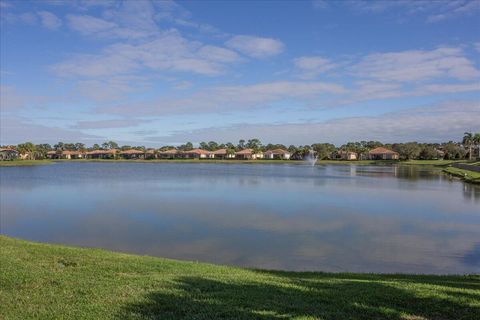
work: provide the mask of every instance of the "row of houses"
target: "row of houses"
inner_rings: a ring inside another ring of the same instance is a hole
[[[53,159],[109,159],[113,158],[136,159],[242,159],[246,160],[265,159],[281,159],[286,160],[290,159],[291,155],[288,151],[281,149],[270,150],[265,152],[256,152],[251,149],[246,149],[236,152],[230,152],[226,149],[221,149],[214,151],[209,151],[201,149],[194,149],[186,151],[175,149],[161,151],[157,151],[153,149],[149,149],[145,151],[135,149],[123,150],[112,149],[108,150],[96,150],[84,152],[78,151],[49,151],[46,158]]]
[[[159,151],[154,149],[142,150],[135,149],[123,150],[112,149],[108,150],[78,151],[49,151],[46,156],[50,159],[113,159],[117,158],[130,159],[215,159],[219,160],[232,159],[248,160],[265,159],[272,159],[289,160],[292,156],[289,151],[282,149],[269,150],[265,152],[257,152],[252,149],[246,149],[235,152],[230,152],[226,149],[221,149],[214,151],[209,151],[201,149],[194,149],[185,151],[174,149]],[[340,160],[356,160],[360,159],[381,160],[399,160],[399,155],[397,152],[381,147],[369,151],[368,154],[357,155],[359,154],[349,151],[340,151],[335,153],[332,158]],[[11,160],[23,157],[16,150],[8,149],[0,149],[0,160]]]

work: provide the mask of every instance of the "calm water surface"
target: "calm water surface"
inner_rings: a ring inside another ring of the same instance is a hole
[[[480,187],[449,179],[436,169],[410,166],[329,166],[217,164],[133,163],[59,163],[49,166],[17,167],[0,167],[0,230],[2,234],[37,241],[106,248],[124,252],[259,268],[279,269],[366,272],[438,273],[480,273]]]

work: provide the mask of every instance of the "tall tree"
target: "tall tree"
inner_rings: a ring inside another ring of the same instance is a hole
[[[469,160],[472,160],[472,148],[474,141],[474,137],[472,133],[470,132],[465,132],[464,135],[462,142],[464,146],[468,147],[469,151]]]
[[[477,149],[477,154],[480,159],[480,133],[475,133],[473,138],[474,142],[475,145],[476,143]]]

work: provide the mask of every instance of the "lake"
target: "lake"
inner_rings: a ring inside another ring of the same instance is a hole
[[[137,254],[267,269],[356,272],[460,274],[480,272],[480,187],[449,178],[435,168],[419,166],[358,166],[340,165],[312,166],[293,164],[135,163],[62,162],[55,165],[0,168],[0,230],[2,234],[36,241],[102,248]]]

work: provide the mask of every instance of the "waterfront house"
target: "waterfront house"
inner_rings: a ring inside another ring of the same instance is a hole
[[[346,160],[350,161],[357,160],[358,158],[358,154],[355,152],[349,151],[345,151],[341,150],[335,154],[335,159],[342,160]]]
[[[243,160],[249,160],[262,159],[263,157],[263,153],[253,153],[255,152],[251,149],[245,149],[235,153],[235,158]]]
[[[168,150],[160,151],[157,153],[157,157],[161,159],[173,159],[178,156],[180,155],[181,151],[180,151],[176,149],[170,149]]]
[[[201,159],[205,159],[210,158],[211,152],[208,151],[203,149],[193,149],[191,150],[185,151],[181,153],[181,157],[186,158]]]
[[[121,151],[118,153],[122,158],[127,159],[145,159],[145,153],[143,150],[131,149],[127,149],[129,150],[125,150]]]
[[[9,148],[0,148],[0,161],[5,160],[14,160],[18,158],[19,158],[19,153],[17,150]]]
[[[156,158],[156,154],[155,149],[148,149],[147,151],[146,149],[145,155],[145,159],[154,159]]]
[[[378,147],[368,152],[368,159],[371,160],[398,160],[399,158],[399,153],[396,152],[385,148],[383,147]]]
[[[86,157],[90,159],[113,159],[116,157],[117,151],[116,149],[112,149],[108,150],[95,150],[88,152],[86,152]]]
[[[276,149],[272,150],[269,150],[264,153],[264,158],[267,159],[268,159],[289,160],[291,156],[291,153],[286,150],[282,149]]]
[[[211,152],[211,158],[216,159],[231,159],[235,158],[235,154],[233,153],[228,153],[228,150],[226,149],[221,149]]]
[[[66,150],[61,153],[62,158],[67,159],[81,159],[86,157],[85,153],[80,151],[72,151]]]

